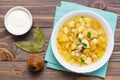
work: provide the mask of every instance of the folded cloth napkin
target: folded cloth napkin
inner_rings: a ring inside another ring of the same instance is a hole
[[[103,17],[110,25],[111,28],[113,32],[114,35],[117,21],[117,14],[110,12],[97,9],[88,7],[81,5],[73,3],[67,2],[62,1],[60,7],[56,7],[56,12],[54,22],[54,27],[56,23],[61,17],[62,17],[68,13],[72,11],[79,10],[89,10],[97,13]],[[68,70],[61,65],[56,59],[53,54],[51,47],[51,43],[50,41],[46,52],[45,61],[47,61],[47,67],[50,68],[58,70],[66,71],[70,72],[72,72]],[[104,78],[105,77],[108,65],[108,61],[106,64],[99,69],[93,72],[85,74],[86,75],[96,76]]]

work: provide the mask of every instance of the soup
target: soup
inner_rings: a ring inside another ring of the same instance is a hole
[[[107,36],[105,31],[102,25],[96,20],[95,19],[88,16],[78,16],[73,18],[72,18],[63,23],[63,24],[58,32],[57,37],[57,48],[59,53],[63,59],[67,62],[72,65],[79,66],[83,66],[92,64],[100,60],[104,54],[107,46]]]

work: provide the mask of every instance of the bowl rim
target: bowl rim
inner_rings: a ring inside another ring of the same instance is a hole
[[[22,35],[26,33],[31,29],[33,21],[32,16],[29,10],[24,7],[20,6],[16,6],[11,8],[7,11],[7,12],[4,18],[4,23],[5,27],[7,30],[9,32],[14,35],[19,36],[17,35]],[[7,18],[10,13],[16,10],[21,10],[27,13],[30,19],[30,25],[29,23],[28,27],[24,32],[20,33],[16,33],[12,31],[8,28],[9,25],[7,23]]]
[[[69,13],[64,16],[58,21],[53,29],[52,35],[51,38],[51,44],[53,52],[54,55],[58,62],[64,67],[69,70],[73,72],[80,73],[87,73],[92,72],[102,67],[109,59],[112,53],[114,46],[114,37],[111,29],[109,24],[108,23],[103,17],[96,13],[91,11],[85,10],[75,10],[77,11],[73,11]],[[87,66],[81,67],[76,67],[71,65],[64,60],[63,59],[58,52],[56,45],[56,37],[59,30],[62,24],[70,18],[72,17],[79,16],[80,16],[80,14],[92,17],[96,19],[103,25],[104,25],[103,27],[105,30],[108,38],[108,42],[106,50],[102,58],[97,62]]]

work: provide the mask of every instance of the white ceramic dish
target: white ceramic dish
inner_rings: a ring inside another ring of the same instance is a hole
[[[17,6],[12,8],[6,13],[4,21],[4,23],[7,30],[9,32],[14,35],[22,35],[28,32],[30,29],[32,25],[33,20],[32,22],[32,16],[30,12],[25,8],[20,6]]]
[[[96,70],[103,66],[109,59],[112,53],[114,45],[114,37],[111,29],[110,26],[104,18],[98,14],[94,12],[85,10],[77,10],[79,11],[74,11],[69,13],[60,19],[55,26],[52,33],[51,44],[52,42],[52,48],[54,55],[59,63],[67,69],[77,73],[88,73]],[[80,15],[85,16],[89,16],[95,19],[100,22],[103,26],[107,34],[108,40],[108,44],[105,52],[102,58],[97,62],[87,66],[79,67],[73,66],[68,63],[64,60],[63,59],[58,52],[58,50],[56,44],[56,40],[57,34],[62,24],[70,18],[77,16],[82,16]]]

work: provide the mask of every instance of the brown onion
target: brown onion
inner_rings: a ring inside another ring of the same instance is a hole
[[[32,54],[31,57],[30,55],[27,61],[27,65],[30,70],[36,72],[36,71],[40,71],[44,66],[44,61],[42,57],[40,55],[36,54]]]

